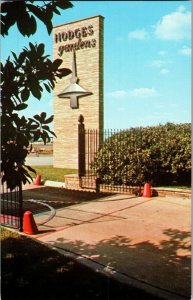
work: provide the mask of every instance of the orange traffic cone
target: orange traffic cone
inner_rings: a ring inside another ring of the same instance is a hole
[[[40,185],[41,183],[41,176],[39,175],[37,175],[35,180],[34,185]]]
[[[143,193],[143,197],[151,197],[151,185],[149,183],[145,183]]]
[[[34,234],[38,233],[38,229],[34,219],[33,216],[32,212],[31,211],[27,211],[24,213],[23,224],[23,232],[27,234]]]

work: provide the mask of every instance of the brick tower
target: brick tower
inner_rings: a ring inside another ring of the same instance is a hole
[[[104,112],[103,105],[103,25],[104,19],[101,15],[92,17],[54,27],[53,36],[54,51],[53,56],[54,59],[61,58],[63,61],[62,67],[70,68],[73,72],[69,75],[58,81],[54,90],[54,131],[57,137],[54,139],[53,150],[53,163],[54,167],[78,169],[78,119],[81,114],[84,116],[85,126],[88,129],[96,129],[103,132],[103,116]],[[73,92],[78,93],[72,97]]]

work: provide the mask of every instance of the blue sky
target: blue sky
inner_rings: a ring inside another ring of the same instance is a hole
[[[53,22],[55,26],[68,22],[101,14],[105,18],[104,23],[104,118],[105,128],[124,128],[163,124],[167,122],[182,123],[191,122],[191,2],[186,1],[83,1],[72,1],[74,7],[62,12],[61,16],[55,16]],[[9,37],[2,38],[2,47],[1,60],[5,60],[10,51],[18,52],[31,41],[46,44],[46,52],[52,56],[52,36],[48,36],[45,27],[40,24],[36,35],[29,38],[23,38],[15,26],[10,32]],[[45,110],[48,114],[53,114],[53,102],[52,95],[46,92],[41,101],[31,99],[26,115],[34,114]]]

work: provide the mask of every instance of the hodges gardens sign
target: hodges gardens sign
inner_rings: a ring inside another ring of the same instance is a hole
[[[94,30],[92,25],[89,26],[86,26],[72,30],[64,31],[60,33],[56,33],[54,37],[55,39],[55,43],[58,44],[56,43],[68,42],[67,44],[63,45],[58,46],[58,55],[61,56],[65,52],[70,52],[74,50],[84,49],[87,48],[91,48],[96,46],[96,39],[91,38],[94,34]],[[77,39],[79,40],[75,42],[72,40],[74,40]],[[73,41],[74,43],[68,43]],[[82,38],[84,38],[85,39],[83,41]]]

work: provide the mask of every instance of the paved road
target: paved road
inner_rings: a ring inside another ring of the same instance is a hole
[[[33,155],[35,156],[28,156],[26,160],[26,164],[28,164],[32,166],[34,165],[38,166],[39,165],[53,165],[53,156],[37,156]]]
[[[113,268],[109,270],[119,274],[124,274],[130,283],[131,280],[135,281],[134,285],[139,283],[152,294],[159,296],[163,296],[164,299],[190,299],[191,273],[190,247],[191,217],[191,201],[188,199],[184,199],[168,197],[164,198],[160,197],[151,198],[135,197],[124,195],[112,195],[107,197],[90,201],[87,201],[73,205],[70,202],[68,207],[58,209],[54,218],[44,226],[39,226],[39,233],[35,237],[46,244],[54,246],[60,251],[76,254],[79,261],[86,258],[95,263],[106,268]],[[35,219],[39,222],[44,216],[35,216]],[[55,194],[52,201],[59,201]],[[65,190],[63,190],[64,195],[60,199],[64,201]],[[43,192],[43,187],[39,191]]]

